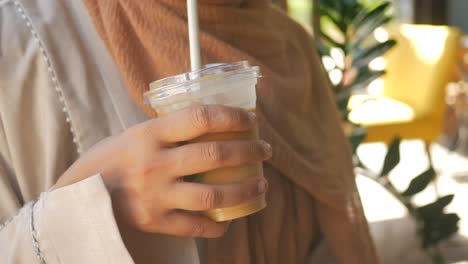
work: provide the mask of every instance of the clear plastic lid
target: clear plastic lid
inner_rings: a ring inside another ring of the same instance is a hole
[[[167,99],[171,97],[187,93],[199,91],[202,87],[199,85],[193,85],[202,82],[216,80],[220,78],[227,78],[231,76],[235,76],[242,75],[246,77],[256,78],[260,77],[259,66],[250,66],[249,62],[245,61],[239,61],[241,62],[229,63],[207,64],[203,69],[169,77],[150,83],[150,90],[144,94],[147,101],[159,101]]]

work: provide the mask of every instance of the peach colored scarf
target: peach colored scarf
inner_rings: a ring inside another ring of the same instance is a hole
[[[270,182],[269,207],[260,213],[234,222],[225,237],[207,242],[205,255],[208,263],[240,264],[303,263],[321,235],[327,240],[339,263],[354,264],[377,263],[376,257],[355,184],[350,152],[343,134],[327,81],[309,35],[299,26],[265,0],[201,0],[199,9],[200,15],[202,56],[204,63],[225,62],[248,60],[251,64],[260,66],[264,76],[257,87],[259,121],[261,136],[274,146],[274,157],[265,167],[266,176]],[[131,96],[141,109],[150,117],[156,116],[153,110],[144,104],[142,96],[151,81],[189,71],[189,53],[186,22],[185,1],[179,0],[84,0],[98,32],[108,48],[125,79]]]

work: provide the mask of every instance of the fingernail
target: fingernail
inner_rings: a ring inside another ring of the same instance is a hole
[[[257,120],[256,114],[253,112],[248,112],[248,116],[249,120],[252,124],[255,124],[256,122],[256,118]]]
[[[270,144],[265,141],[262,140],[261,142],[264,153],[269,157],[271,157],[272,153],[272,148]]]
[[[264,193],[266,190],[266,185],[267,185],[265,181],[266,180],[262,180],[258,182],[258,192],[260,193]]]

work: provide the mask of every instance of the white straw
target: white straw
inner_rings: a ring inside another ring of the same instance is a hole
[[[193,71],[197,70],[201,68],[200,45],[199,32],[198,17],[198,13],[197,0],[187,0],[188,27],[189,31],[190,58],[191,66],[191,70]]]

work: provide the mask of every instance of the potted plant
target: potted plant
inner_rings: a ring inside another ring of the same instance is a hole
[[[324,66],[328,73],[331,85],[341,117],[344,131],[348,137],[355,157],[357,172],[362,175],[368,177],[379,184],[395,197],[406,209],[417,225],[417,235],[421,242],[421,247],[428,255],[433,263],[445,263],[443,256],[439,248],[439,244],[457,232],[459,217],[455,214],[445,212],[445,208],[453,200],[453,195],[442,196],[435,202],[422,206],[417,206],[413,201],[412,197],[425,189],[435,179],[436,173],[432,165],[424,172],[413,178],[406,190],[398,190],[394,185],[389,177],[390,172],[400,163],[400,140],[397,136],[389,145],[381,172],[375,173],[368,169],[360,160],[356,150],[366,137],[366,129],[349,121],[348,116],[348,103],[354,91],[365,88],[373,81],[385,74],[385,69],[373,70],[369,68],[370,62],[383,55],[396,45],[396,41],[391,39],[381,42],[376,41],[372,36],[374,31],[389,24],[393,18],[389,13],[392,5],[390,1],[377,1],[378,3],[372,6],[356,0],[318,0],[319,6],[315,8],[315,13],[321,18],[315,20],[321,23],[313,26],[319,31],[315,32],[317,47],[324,62]]]

